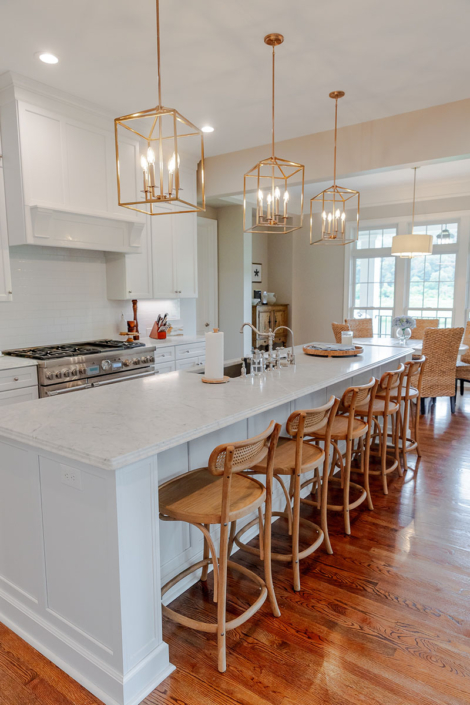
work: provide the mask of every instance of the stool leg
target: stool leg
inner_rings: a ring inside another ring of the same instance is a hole
[[[463,397],[464,394],[464,379],[461,379],[460,382],[460,392]]]
[[[260,507],[258,508],[259,522],[259,538],[260,556],[260,560],[264,561],[264,534],[263,519],[263,515],[262,508]]]
[[[403,476],[403,471],[401,465],[400,453],[399,444],[399,430],[400,432],[399,418],[400,410],[398,410],[393,417],[394,421],[394,440],[395,454],[395,458],[397,462],[397,468],[399,476]]]
[[[328,487],[329,473],[329,464],[330,446],[328,443],[328,447],[325,447],[325,455],[323,467],[323,474],[321,486],[321,504],[320,508],[321,516],[321,528],[324,534],[325,546],[328,554],[333,554],[333,550],[331,544],[329,536],[327,518]]]
[[[347,439],[346,444],[347,444],[346,457],[343,486],[343,511],[344,519],[345,533],[349,535],[351,534],[350,523],[349,504],[350,476],[351,468],[352,446],[352,439]]]
[[[209,549],[209,545],[207,539],[204,537],[203,559],[206,560],[209,558],[210,553]],[[208,571],[208,565],[205,565],[202,570],[201,576],[201,580],[202,582],[206,582],[207,581]],[[207,530],[210,531],[210,526],[208,525],[204,525]],[[214,568],[215,570],[215,565]]]
[[[383,417],[383,424],[381,450],[381,470],[383,489],[384,494],[387,495],[388,494],[387,479],[386,474],[387,452],[387,443],[386,443],[388,424],[388,415]]]
[[[221,524],[220,538],[219,561],[219,579],[218,592],[217,615],[217,639],[218,661],[218,668],[219,672],[226,672],[226,601],[227,579],[227,564],[228,542],[228,524]]]
[[[404,412],[402,421],[401,425],[402,445],[402,449],[403,463],[404,471],[406,472],[408,468],[407,463],[407,434],[410,415],[410,406],[411,402],[409,400],[405,400],[404,405]],[[401,409],[398,413],[401,415]]]
[[[421,457],[421,452],[419,442],[419,418],[420,414],[419,411],[421,402],[421,398],[419,397],[416,402],[415,414],[414,425],[414,438],[417,444],[417,453],[418,457]]]
[[[362,449],[365,445],[365,451],[361,456],[361,466],[363,470],[364,480],[364,487],[366,491],[367,497],[367,502],[369,510],[373,511],[374,509],[370,488],[369,464],[370,462],[370,452],[371,434],[368,432],[365,438],[365,443],[363,438],[361,439],[362,443]]]
[[[230,558],[233,548],[236,531],[237,522],[233,521],[232,523],[231,521],[228,549],[228,557]]]
[[[272,574],[271,544],[272,526],[272,485],[267,487],[265,511],[264,534],[264,576],[272,612],[275,617],[279,617],[281,615],[274,590]]]
[[[300,473],[296,473],[294,480],[294,495],[293,518],[292,550],[293,582],[295,591],[300,591],[300,583],[299,550],[300,515]]]

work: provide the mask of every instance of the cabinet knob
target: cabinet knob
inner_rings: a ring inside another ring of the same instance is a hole
[[[19,378],[18,377],[14,377],[14,381],[17,382],[19,381]]]
[[[130,294],[132,294],[132,291],[130,290],[127,292]]]
[[[209,321],[208,323],[207,321],[205,324],[205,327],[209,327],[210,325]]]
[[[12,295],[13,292],[11,290],[7,292],[9,293],[7,294]]]

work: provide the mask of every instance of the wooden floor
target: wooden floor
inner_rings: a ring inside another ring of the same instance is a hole
[[[432,414],[421,418],[423,457],[416,471],[409,470],[405,478],[392,480],[388,497],[383,497],[377,477],[373,481],[375,512],[360,508],[353,513],[352,536],[344,536],[339,514],[330,521],[334,555],[328,556],[323,549],[301,563],[302,592],[293,593],[289,568],[276,565],[274,579],[282,616],[275,620],[267,605],[240,629],[228,633],[227,674],[217,673],[215,638],[164,622],[164,639],[169,643],[171,660],[178,669],[144,701],[145,705],[360,705],[462,705],[470,702],[470,394],[458,397],[456,414],[451,419],[448,400],[439,401]],[[96,705],[100,702],[6,628],[0,625],[0,705]],[[197,585],[172,604],[189,614],[213,613],[210,581],[207,588]],[[247,603],[236,596],[249,594],[246,584],[233,574],[229,583],[229,611],[234,613]],[[235,559],[256,567],[257,562],[239,552]],[[276,529],[275,544],[288,546],[281,533]],[[312,514],[306,506],[305,517]]]

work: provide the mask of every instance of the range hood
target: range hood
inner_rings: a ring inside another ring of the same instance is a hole
[[[11,246],[27,244],[98,250],[128,254],[141,252],[141,234],[145,224],[144,216],[118,207],[115,173],[114,130],[113,118],[99,107],[65,93],[18,75],[9,72],[0,76],[0,125],[3,149],[3,162],[9,242]],[[130,186],[138,190],[139,160],[135,145],[130,140],[123,155],[131,167],[126,170],[131,181]],[[135,183],[131,180],[135,172]]]

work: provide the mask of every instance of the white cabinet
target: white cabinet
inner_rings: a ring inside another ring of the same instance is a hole
[[[155,365],[155,374],[164,374],[175,371],[175,363],[173,362],[169,362],[167,363]]]
[[[12,301],[12,293],[11,274],[9,254],[8,239],[7,225],[5,203],[2,161],[0,158],[0,301]],[[0,154],[1,152],[1,142],[0,144]]]
[[[117,196],[113,120],[97,108],[65,94],[47,93],[42,85],[38,92],[33,81],[26,87],[20,82],[27,80],[5,73],[0,79],[0,116],[3,140],[4,175],[10,245],[28,244],[131,253],[140,251],[140,235],[144,225],[144,215],[118,207]],[[130,146],[129,156],[130,183],[137,189],[137,157]]]
[[[197,213],[173,214],[154,216],[146,216],[145,230],[142,236],[142,253],[128,256],[113,254],[107,256],[107,286],[108,298],[120,300],[136,298],[141,299],[158,299],[197,298],[198,292],[197,263]],[[181,169],[180,173],[183,189],[189,200],[196,199],[196,164],[191,171]]]
[[[4,370],[0,370],[0,407],[25,401],[33,400],[38,398],[37,367],[33,365]]]

